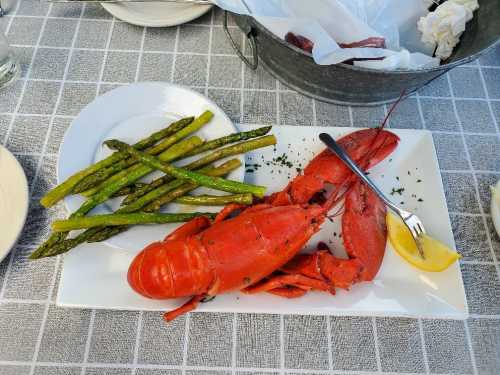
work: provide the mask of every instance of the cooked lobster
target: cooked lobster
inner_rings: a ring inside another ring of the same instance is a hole
[[[335,288],[348,288],[356,282],[372,280],[380,268],[386,245],[385,206],[372,191],[356,179],[350,170],[330,150],[324,150],[311,161],[301,174],[292,180],[284,190],[270,196],[261,203],[246,208],[234,205],[225,207],[212,222],[206,217],[198,217],[180,227],[161,241],[150,244],[135,257],[128,271],[128,280],[133,289],[145,297],[163,299],[193,296],[186,304],[164,315],[167,322],[181,314],[194,309],[202,299],[232,290],[241,290],[246,293],[267,292],[286,297],[297,297],[311,290],[320,290],[334,293]],[[379,129],[367,129],[354,132],[343,137],[338,141],[351,158],[366,170],[381,161],[397,147],[399,138],[391,132]],[[342,218],[342,233],[348,259],[340,259],[331,254],[324,246],[319,246],[318,252],[308,255],[296,255],[320,228],[328,213],[344,196],[345,206]],[[327,195],[318,196],[329,184],[334,188]]]

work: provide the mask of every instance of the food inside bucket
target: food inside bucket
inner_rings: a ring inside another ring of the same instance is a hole
[[[473,18],[475,10],[479,8],[478,0],[389,0],[319,0],[314,2],[314,6],[309,2],[291,0],[289,1],[271,0],[264,2],[257,0],[216,0],[217,5],[232,12],[251,15],[273,33],[299,48],[310,53],[317,64],[324,65],[347,63],[362,67],[385,70],[399,70],[433,68],[452,55],[454,47],[458,44],[468,22]]]

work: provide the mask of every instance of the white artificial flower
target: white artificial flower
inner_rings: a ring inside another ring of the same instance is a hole
[[[473,12],[479,8],[479,5],[478,0],[448,0],[448,2],[452,2],[456,4],[464,6],[466,8],[467,14],[466,22],[470,21],[473,17]]]
[[[418,22],[418,29],[422,34],[421,41],[436,50],[435,55],[444,60],[450,56],[454,48],[459,41],[461,35],[464,31],[466,22],[472,18],[472,12],[479,6],[476,0],[448,0],[436,8],[436,10],[421,18]]]

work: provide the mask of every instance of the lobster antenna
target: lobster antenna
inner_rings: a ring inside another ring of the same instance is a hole
[[[379,129],[383,129],[392,113],[404,97],[406,93],[406,90],[403,90],[400,95],[398,99],[392,104],[380,127],[379,128]]]
[[[398,99],[392,104],[387,114],[384,118],[381,124],[377,129],[377,133],[374,138],[367,152],[360,158],[360,162],[367,160],[370,157],[378,152],[381,148],[385,146],[385,141],[377,148],[374,150],[372,150],[372,146],[376,143],[382,131],[385,127],[389,118],[397,106],[401,101],[403,99],[406,92],[407,91],[403,90],[400,95]],[[365,168],[363,165],[359,167]]]
[[[385,146],[385,139],[379,147],[374,150],[371,149],[378,139],[382,131],[385,127],[389,118],[398,105],[404,97],[406,90],[403,90],[400,95],[398,99],[392,104],[387,114],[381,124],[377,129],[377,133],[372,142],[366,153],[361,157],[360,162],[366,161],[370,157],[374,155],[381,149]],[[365,168],[362,164],[360,167]]]

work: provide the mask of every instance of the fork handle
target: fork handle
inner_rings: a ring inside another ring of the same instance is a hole
[[[373,182],[356,164],[328,133],[321,133],[319,136],[320,140],[341,160],[363,181],[384,201],[384,203],[399,214],[399,208],[393,204],[377,186]]]

